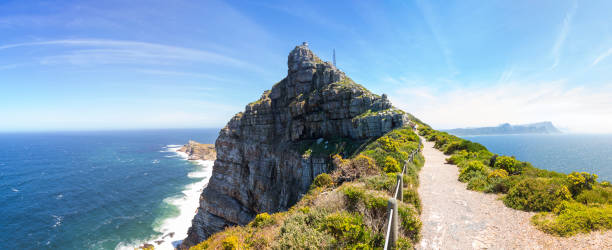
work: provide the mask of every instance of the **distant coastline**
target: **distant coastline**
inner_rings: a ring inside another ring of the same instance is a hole
[[[462,128],[443,130],[441,131],[447,132],[454,135],[461,136],[486,135],[501,135],[524,134],[559,134],[562,132],[554,126],[551,121],[541,122],[528,124],[516,125],[512,125],[508,123],[505,123],[495,127]]]

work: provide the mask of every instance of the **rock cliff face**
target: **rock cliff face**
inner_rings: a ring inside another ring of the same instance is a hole
[[[209,160],[214,161],[216,158],[216,154],[215,145],[211,144],[202,144],[191,140],[177,151],[182,152],[188,154],[188,160]]]
[[[308,189],[315,176],[331,170],[329,153],[345,153],[361,142],[380,136],[396,127],[407,125],[408,115],[392,106],[385,95],[380,96],[373,94],[353,81],[331,64],[320,59],[304,44],[291,51],[288,58],[288,75],[269,90],[264,92],[260,99],[247,105],[244,112],[236,114],[221,131],[216,142],[217,157],[210,182],[201,195],[199,207],[182,247],[189,247],[202,241],[214,233],[228,226],[249,223],[257,213],[282,211],[295,204]]]

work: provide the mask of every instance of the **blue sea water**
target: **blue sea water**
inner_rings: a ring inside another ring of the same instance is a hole
[[[187,175],[202,167],[181,158],[167,147],[172,144],[184,144],[190,139],[205,143],[214,143],[219,129],[196,129],[191,130],[169,130],[27,133],[0,134],[0,249],[114,249],[120,245],[138,244],[160,233],[156,230],[165,219],[177,216],[180,212],[177,207],[166,201],[171,197],[180,198],[188,185],[196,183],[206,177],[193,178]]]
[[[592,173],[596,173],[599,177],[598,181],[608,180],[612,181],[612,135],[576,134],[561,134],[557,135],[497,135],[475,136],[463,136],[463,138],[480,143],[487,147],[490,151],[498,154],[515,156],[519,160],[531,162],[534,166],[545,169],[565,173],[570,173],[574,171],[584,171]]]

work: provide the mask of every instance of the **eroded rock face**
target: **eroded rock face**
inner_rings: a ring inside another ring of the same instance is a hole
[[[188,237],[183,243],[182,247],[187,247],[197,244],[216,232],[228,226],[249,223],[256,214],[264,212],[270,213],[285,210],[297,202],[302,194],[306,192],[315,176],[321,173],[331,171],[330,156],[305,155],[297,149],[302,142],[322,138],[350,138],[354,140],[363,140],[380,136],[394,128],[402,126],[408,122],[408,116],[393,107],[386,97],[375,95],[353,81],[331,64],[320,59],[305,45],[296,47],[288,56],[288,75],[269,90],[264,92],[260,99],[247,105],[244,112],[236,114],[221,131],[215,145],[217,150],[217,157],[210,182],[201,195],[200,206],[190,228]]]

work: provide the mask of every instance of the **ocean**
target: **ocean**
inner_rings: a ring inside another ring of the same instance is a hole
[[[182,129],[174,130],[29,133],[0,134],[0,249],[131,249],[143,243],[163,239],[161,245],[154,244],[157,249],[172,249],[172,244],[185,237],[198,204],[198,198],[212,171],[212,161],[188,162],[184,156],[175,151],[190,139],[205,143],[214,143],[219,129]]]
[[[557,135],[497,135],[475,136],[462,136],[462,138],[483,144],[492,152],[497,154],[515,156],[518,160],[531,162],[535,167],[565,173],[570,173],[574,171],[584,171],[597,174],[599,176],[598,181],[612,181],[612,135],[578,134],[559,134]]]
[[[175,151],[190,139],[205,143],[214,143],[219,129],[198,129],[194,130],[161,130],[82,132],[26,133],[0,134],[0,249],[131,249],[146,242],[155,244],[156,249],[169,249],[185,236],[198,204],[199,194],[211,175],[212,161],[188,162],[184,156]],[[521,160],[530,162],[537,167],[567,173],[574,171],[586,171],[599,174],[599,180],[612,180],[612,135],[502,135],[498,136],[465,136],[464,138],[481,143],[495,153],[515,156]],[[153,242],[163,240],[160,246]]]

